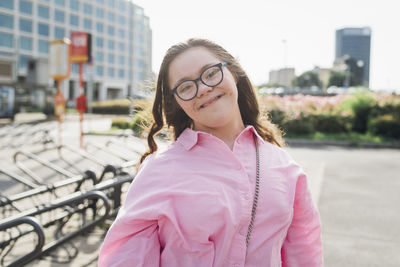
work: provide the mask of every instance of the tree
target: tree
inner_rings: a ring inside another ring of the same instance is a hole
[[[308,71],[306,72],[305,72],[299,76],[295,78],[294,78],[292,82],[293,86],[303,88],[311,88],[312,86],[316,86],[320,88],[322,87],[322,83],[318,76],[318,74],[312,71]]]
[[[339,87],[343,87],[345,82],[345,73],[343,72],[334,71],[332,72],[331,72],[328,83],[328,86],[326,87],[334,86]]]

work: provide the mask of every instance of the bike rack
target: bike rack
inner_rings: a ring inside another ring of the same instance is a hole
[[[38,184],[33,183],[30,181],[10,171],[4,169],[0,167],[0,173],[2,173],[6,175],[14,180],[27,186],[32,189],[33,188],[35,188],[39,186]]]
[[[21,266],[31,261],[40,255],[42,249],[45,242],[45,238],[43,228],[40,224],[35,218],[28,216],[25,217],[22,217],[2,223],[0,223],[0,232],[5,231],[11,228],[24,224],[29,224],[34,228],[33,232],[35,232],[37,236],[37,243],[33,251],[19,258],[7,266],[12,267]],[[0,244],[2,251],[9,245],[11,244],[12,240],[11,238],[5,241]],[[29,231],[19,236],[20,237],[25,234],[32,232],[33,231]],[[8,253],[7,253],[2,257],[2,262],[4,258]]]
[[[116,153],[112,150],[107,147],[97,143],[93,142],[87,142],[85,146],[86,151],[88,146],[92,146],[98,149],[106,152],[111,155],[112,155],[124,161],[128,161],[131,160],[123,156]]]
[[[38,252],[35,251],[35,255],[24,259],[24,264],[31,262],[31,261],[40,257],[43,255],[47,254],[59,246],[65,243],[75,237],[81,234],[86,233],[92,229],[93,227],[102,222],[108,217],[111,209],[111,206],[108,199],[105,194],[99,191],[91,191],[86,193],[76,192],[68,196],[54,201],[49,205],[44,206],[40,208],[35,208],[25,211],[21,212],[21,213],[6,219],[0,221],[0,229],[5,229],[9,228],[8,225],[12,225],[22,218],[26,218],[26,216],[35,216],[60,208],[65,207],[69,207],[73,205],[77,206],[87,200],[97,201],[102,200],[105,210],[103,215],[89,223],[81,227],[76,231],[70,233],[63,236],[58,239],[48,243],[48,244],[42,246],[42,249]],[[11,266],[20,266],[14,261]],[[91,208],[92,205],[88,205],[87,208]],[[83,210],[81,207],[79,210]],[[19,261],[20,259],[16,260]]]

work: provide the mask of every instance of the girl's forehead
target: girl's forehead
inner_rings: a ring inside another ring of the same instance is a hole
[[[211,63],[218,63],[219,59],[211,52],[207,49],[203,47],[194,47],[185,51],[179,55],[172,61],[170,65],[170,69],[178,69],[176,68],[188,69],[201,68],[205,65]]]

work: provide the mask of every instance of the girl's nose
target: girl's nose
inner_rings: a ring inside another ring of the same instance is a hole
[[[213,87],[210,87],[206,85],[200,81],[198,81],[198,92],[197,97],[200,97],[209,92],[213,90]]]

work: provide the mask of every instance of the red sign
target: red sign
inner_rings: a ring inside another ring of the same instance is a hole
[[[80,113],[84,113],[87,109],[87,99],[85,95],[83,94],[82,94],[78,96],[76,100],[76,108]]]
[[[70,58],[71,62],[77,63],[88,62],[91,60],[91,34],[86,32],[72,32],[71,35],[71,45]]]

